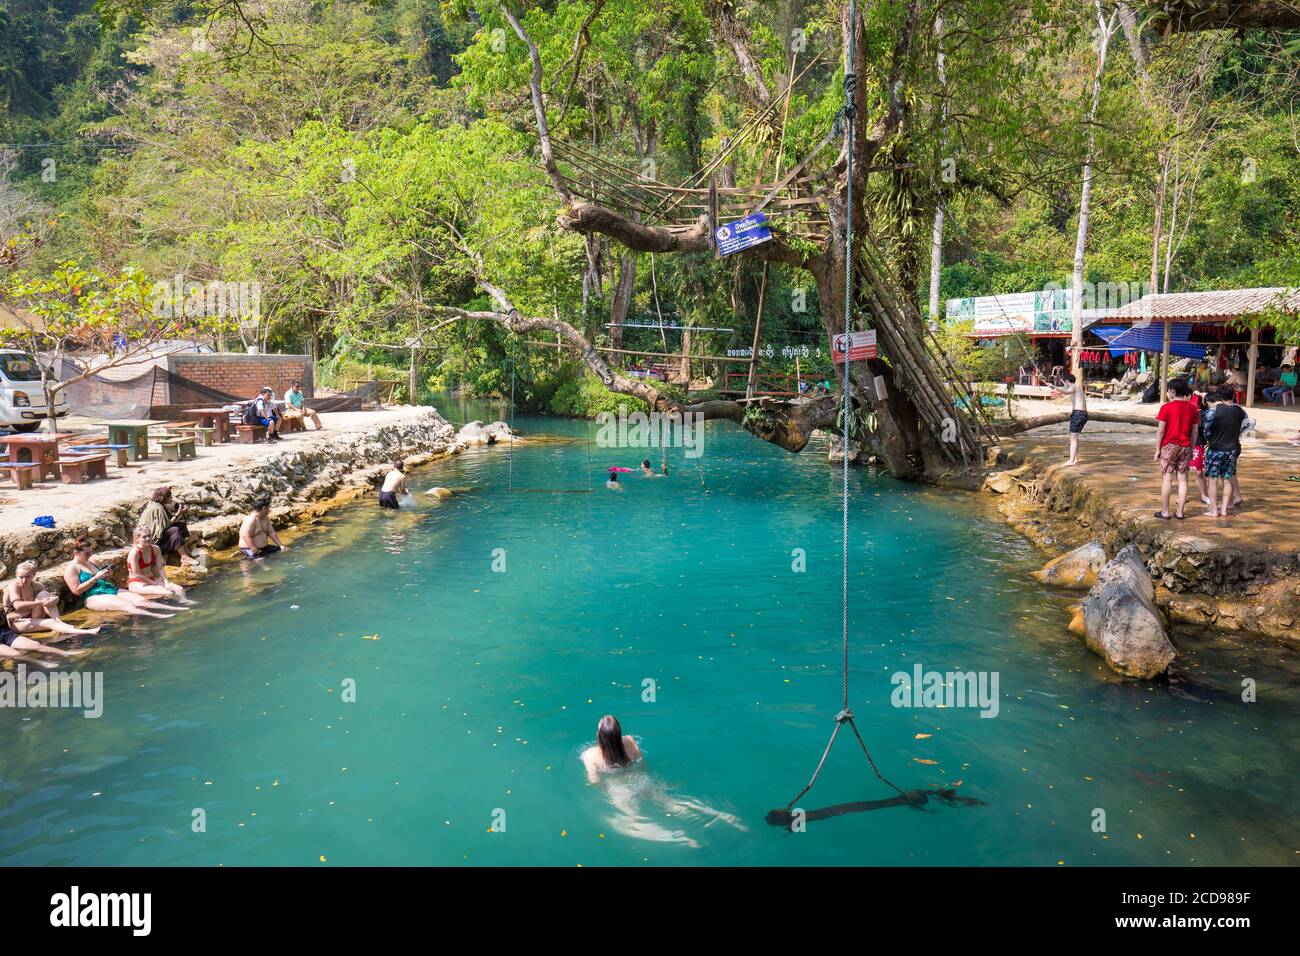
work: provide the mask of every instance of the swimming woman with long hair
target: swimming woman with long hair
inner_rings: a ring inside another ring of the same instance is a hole
[[[611,715],[606,715],[599,721],[596,746],[588,748],[582,755],[582,760],[587,772],[588,781],[596,784],[600,772],[628,766],[641,758],[641,753],[634,739],[624,735],[618,720]]]
[[[603,788],[613,814],[608,823],[614,830],[633,839],[685,845],[694,848],[701,844],[680,826],[664,824],[693,823],[704,829],[719,821],[742,831],[748,829],[736,816],[710,807],[690,796],[675,793],[639,768],[626,773],[609,774]],[[600,773],[643,764],[642,752],[634,739],[623,734],[619,721],[610,714],[599,721],[596,745],[585,750],[581,757],[590,784],[600,783]],[[664,816],[665,823],[655,822],[654,816]]]

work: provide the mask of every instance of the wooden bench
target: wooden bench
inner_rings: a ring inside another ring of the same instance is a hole
[[[194,426],[171,426],[164,430],[164,437],[170,438],[181,437],[191,437],[200,442],[207,448],[213,445],[213,433],[217,430],[213,427]]]
[[[197,457],[195,438],[191,435],[181,435],[173,438],[163,438],[159,443],[165,461],[177,461]]]
[[[61,472],[63,483],[68,484],[79,484],[94,478],[107,478],[107,454],[91,454],[68,458],[60,458],[57,462]]]
[[[247,425],[241,423],[235,426],[238,434],[238,443],[245,444],[251,444],[264,439],[266,431],[265,426],[257,425]]]
[[[69,445],[67,450],[80,454],[94,454],[109,450],[116,454],[116,468],[127,468],[127,452],[133,446],[126,444],[111,444],[102,438],[87,439],[84,444]]]
[[[11,478],[19,490],[25,490],[32,489],[34,481],[32,469],[40,469],[40,463],[26,463],[0,462],[0,469],[7,469],[10,473]]]

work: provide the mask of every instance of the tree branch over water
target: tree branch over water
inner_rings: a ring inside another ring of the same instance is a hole
[[[740,424],[758,437],[792,452],[799,452],[805,447],[816,429],[834,427],[839,399],[829,395],[794,403],[765,399],[753,404],[721,399],[683,404],[662,393],[647,381],[625,377],[609,366],[586,337],[569,323],[557,318],[524,317],[515,307],[503,290],[480,275],[477,281],[499,307],[495,310],[470,310],[443,305],[436,310],[451,317],[428,329],[429,334],[458,320],[493,321],[520,335],[538,331],[552,332],[563,339],[568,351],[577,358],[613,392],[643,400],[653,411],[696,414],[706,420],[726,419]],[[759,408],[760,414],[747,415],[747,405]]]
[[[1300,29],[1300,4],[1273,0],[1260,0],[1256,2],[1233,2],[1229,0],[1165,0],[1137,4],[1140,10],[1147,15],[1152,25],[1173,32],[1191,32],[1211,30],[1244,30],[1248,29],[1289,30]]]
[[[1072,412],[1067,411],[1045,415],[1030,419],[1022,419],[1007,423],[1000,423],[994,426],[996,432],[1003,436],[1010,436],[1041,427],[1064,423],[1070,420]],[[1131,413],[1127,413],[1089,410],[1088,421],[1102,421],[1115,423],[1132,424],[1155,427],[1158,423],[1154,418]]]

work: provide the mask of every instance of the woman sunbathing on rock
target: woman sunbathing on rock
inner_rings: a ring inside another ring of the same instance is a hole
[[[185,589],[181,586],[167,581],[164,560],[161,550],[154,542],[152,529],[145,525],[140,525],[135,529],[134,545],[127,557],[128,575],[128,591],[146,598],[178,602],[185,605],[192,605],[196,603],[186,597]]]
[[[82,535],[73,542],[73,557],[64,570],[64,581],[69,593],[74,596],[81,597],[86,609],[98,611],[116,611],[135,616],[146,616],[160,618],[171,618],[173,613],[154,613],[158,611],[175,612],[178,608],[149,600],[142,596],[118,589],[105,579],[111,574],[111,568],[100,569],[90,560],[94,550],[93,541]]]
[[[59,599],[55,594],[39,588],[35,580],[36,564],[26,560],[17,566],[15,579],[3,591],[3,608],[8,628],[19,634],[45,630],[68,636],[73,635],[92,635],[98,633],[99,628],[80,628],[63,621],[59,615]]]

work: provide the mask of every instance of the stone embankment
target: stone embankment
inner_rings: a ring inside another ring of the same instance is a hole
[[[323,433],[299,448],[288,442],[257,458],[220,474],[206,474],[199,468],[191,481],[169,479],[175,499],[185,505],[193,549],[220,551],[236,546],[239,526],[255,499],[265,496],[271,499],[273,523],[281,530],[309,520],[332,507],[359,497],[376,488],[395,459],[402,458],[410,468],[474,447],[495,444],[511,439],[507,424],[471,422],[458,431],[431,408],[419,414],[359,431]],[[70,555],[68,543],[82,534],[95,540],[97,564],[115,567],[114,581],[121,587],[125,579],[125,557],[136,522],[148,498],[136,496],[128,500],[117,500],[51,529],[32,527],[0,536],[0,578],[11,578],[17,563],[35,561],[43,587],[62,591],[60,572]],[[192,574],[173,567],[168,573],[192,581]]]
[[[1172,624],[1262,635],[1300,645],[1300,559],[1294,532],[1271,528],[1270,515],[1247,511],[1225,521],[1200,517],[1194,486],[1186,520],[1157,520],[1153,515],[1153,499],[1147,497],[1140,506],[1082,471],[1049,468],[1034,460],[1019,461],[1010,469],[989,474],[983,490],[997,496],[996,508],[1011,524],[1051,554],[1092,541],[1086,558],[1075,556],[1055,570],[1050,565],[1037,575],[1049,586],[1076,587],[1062,578],[1075,575],[1092,587],[1097,561],[1131,548],[1154,582],[1154,602]]]

